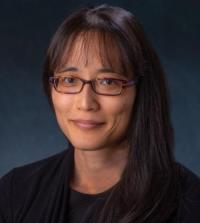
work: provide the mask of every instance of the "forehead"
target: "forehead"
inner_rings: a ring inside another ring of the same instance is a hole
[[[103,64],[101,58],[98,47],[97,46],[94,41],[91,40],[90,44],[86,44],[84,40],[84,37],[79,36],[73,43],[73,44],[69,50],[65,52],[62,59],[62,63],[65,64],[84,66],[86,66],[92,64],[97,64],[95,65],[100,66]]]
[[[67,41],[65,49],[60,61],[59,68],[61,68],[67,65],[74,66],[86,66],[89,64],[95,64],[95,66],[109,68],[117,72],[125,75],[122,57],[120,49],[116,41],[111,34],[104,32],[96,31],[87,31],[74,35]]]

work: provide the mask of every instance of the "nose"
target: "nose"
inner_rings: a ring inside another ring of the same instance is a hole
[[[99,109],[98,96],[93,90],[91,84],[88,83],[84,85],[82,91],[76,95],[76,107],[79,109],[77,110],[90,111],[95,111]]]

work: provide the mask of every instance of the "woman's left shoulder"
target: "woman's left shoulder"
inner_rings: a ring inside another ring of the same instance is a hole
[[[189,195],[190,198],[194,196],[195,198],[199,198],[199,202],[200,200],[200,177],[189,169],[183,165],[182,164],[178,164],[180,169],[181,179],[182,177],[182,182],[184,186],[184,196],[186,199]]]
[[[200,177],[193,172],[182,164],[178,164],[180,172],[181,180],[182,196],[181,196],[179,212],[179,221],[177,222],[184,223],[199,223],[200,221]]]

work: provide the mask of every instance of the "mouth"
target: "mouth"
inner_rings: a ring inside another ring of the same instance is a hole
[[[105,125],[105,123],[92,120],[83,120],[77,119],[79,120],[72,120],[72,121],[75,125],[77,127],[83,129],[92,129],[101,127],[104,123]]]

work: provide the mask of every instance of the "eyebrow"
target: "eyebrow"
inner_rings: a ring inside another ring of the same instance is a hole
[[[99,68],[101,69],[97,69],[96,73],[117,73],[117,72],[110,68]],[[58,73],[72,71],[79,71],[79,69],[75,67],[69,66],[71,67],[65,67],[58,72]]]

